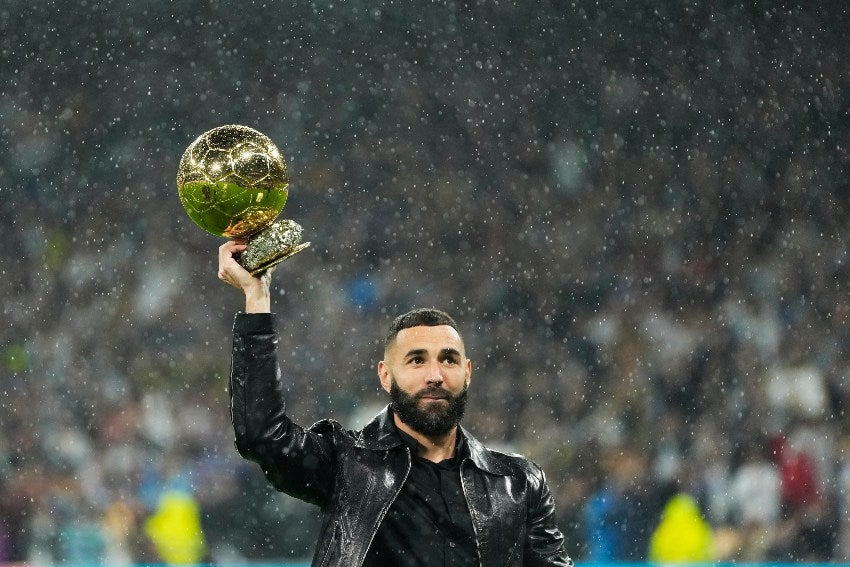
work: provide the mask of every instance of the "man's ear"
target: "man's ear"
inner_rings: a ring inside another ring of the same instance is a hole
[[[378,362],[378,374],[382,387],[385,391],[389,393],[391,388],[391,379],[388,365],[383,360]]]
[[[471,360],[467,358],[466,365],[466,377],[465,382],[467,386],[469,385],[471,381],[472,371],[472,367]]]

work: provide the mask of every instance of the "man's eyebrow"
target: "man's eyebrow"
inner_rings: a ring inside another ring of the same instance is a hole
[[[460,357],[460,353],[457,349],[449,347],[450,348],[445,348],[440,351],[440,356],[442,357],[446,357],[451,355],[454,356]]]
[[[415,356],[419,356],[423,355],[427,353],[427,350],[423,348],[419,348],[421,349],[413,349],[407,352],[404,356],[405,359],[408,358]]]
[[[439,354],[439,358],[445,358],[443,357],[453,356],[460,357],[460,351],[452,347],[442,348]],[[404,356],[405,359],[410,358],[416,356],[421,356],[427,354],[427,349],[423,348],[413,349],[407,352]]]

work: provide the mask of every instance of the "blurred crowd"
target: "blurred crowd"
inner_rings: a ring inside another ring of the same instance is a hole
[[[850,47],[843,36],[848,20],[844,3],[828,2],[805,7],[762,1],[712,7],[709,3],[385,3],[85,2],[12,2],[0,8],[0,221],[6,227],[0,272],[0,562],[132,564],[286,560],[311,556],[318,511],[268,489],[255,465],[241,460],[232,445],[227,392],[231,322],[243,299],[216,279],[218,239],[193,225],[181,208],[174,181],[178,159],[194,137],[214,126],[235,122],[259,129],[276,141],[290,165],[291,192],[282,216],[301,223],[312,246],[276,269],[273,302],[281,332],[281,358],[290,386],[289,412],[303,424],[331,416],[352,429],[361,426],[386,403],[375,373],[385,327],[394,316],[414,306],[439,306],[457,317],[475,370],[466,427],[494,448],[524,453],[543,465],[556,496],[559,523],[573,558],[586,561],[658,559],[840,561],[850,560],[850,293],[848,257]]]

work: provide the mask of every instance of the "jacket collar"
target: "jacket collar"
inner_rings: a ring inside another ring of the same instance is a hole
[[[355,443],[355,447],[376,450],[387,450],[405,445],[397,433],[393,420],[393,414],[390,408],[387,406],[360,431]],[[478,468],[492,474],[506,476],[511,474],[512,470],[503,460],[499,458],[476,439],[465,429],[461,426],[461,432],[465,437],[469,453],[469,460]]]
[[[359,433],[355,442],[355,447],[376,450],[388,450],[405,444],[397,433],[393,420],[393,415],[388,404],[384,409],[371,420]]]

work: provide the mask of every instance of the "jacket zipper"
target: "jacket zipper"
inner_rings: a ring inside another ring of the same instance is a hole
[[[473,508],[470,504],[468,496],[463,472],[464,466],[468,460],[466,457],[461,463],[460,470],[460,478],[462,489],[467,506],[470,513],[470,518],[472,522],[473,531],[475,536],[476,550],[478,557],[479,565],[483,565],[480,546],[478,530],[477,531]]]

